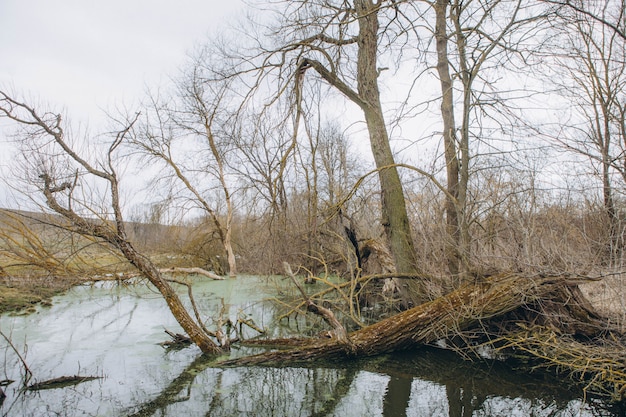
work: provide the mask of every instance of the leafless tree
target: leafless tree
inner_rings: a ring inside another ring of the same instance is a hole
[[[378,78],[382,70],[378,62],[382,29],[394,20],[395,10],[394,3],[363,0],[333,4],[325,1],[307,0],[283,2],[264,6],[279,14],[279,18],[263,26],[266,32],[259,36],[252,25],[248,31],[254,34],[254,39],[249,39],[250,46],[248,54],[239,52],[240,64],[233,65],[234,72],[240,76],[244,74],[251,79],[249,93],[244,93],[246,99],[268,97],[267,103],[277,105],[282,100],[283,109],[288,108],[292,117],[283,119],[289,123],[293,133],[292,141],[281,159],[281,163],[292,153],[301,130],[300,123],[303,113],[302,102],[308,100],[303,87],[312,82],[329,85],[362,112],[379,176],[381,190],[382,224],[394,258],[397,270],[404,273],[414,272],[418,270],[402,184],[391,147],[380,97]],[[216,71],[216,76],[224,76],[224,70]],[[233,57],[233,53],[229,51],[221,55]]]
[[[625,128],[626,88],[626,40],[616,28],[603,22],[619,22],[624,19],[624,8],[617,8],[614,1],[604,1],[588,4],[576,6],[575,2],[567,2],[570,13],[561,16],[560,24],[555,28],[563,44],[554,46],[555,51],[561,46],[560,53],[553,56],[559,76],[550,82],[559,86],[561,95],[569,102],[572,115],[567,128],[562,128],[554,136],[561,146],[582,156],[591,163],[592,171],[600,178],[604,211],[610,227],[609,252],[615,257],[623,244],[623,232],[616,200],[625,191],[626,181],[626,132]]]
[[[472,168],[478,157],[478,143],[490,141],[483,136],[490,120],[493,126],[503,122],[497,119],[497,113],[506,113],[507,103],[500,95],[495,83],[507,66],[515,68],[514,57],[525,55],[523,43],[529,32],[530,23],[534,25],[543,17],[542,10],[530,2],[516,1],[457,1],[439,0],[434,3],[435,19],[434,33],[437,52],[437,69],[442,91],[441,110],[443,126],[442,130],[447,179],[446,218],[449,242],[447,250],[448,268],[453,275],[467,276],[471,264],[471,243],[470,228],[472,217],[468,199]],[[500,72],[493,71],[495,67],[500,67]],[[455,120],[460,115],[460,121]]]
[[[205,83],[202,79],[200,67],[195,65],[180,80],[175,93],[172,97],[162,98],[152,96],[141,129],[141,134],[131,141],[132,146],[138,149],[148,164],[161,163],[171,175],[159,175],[158,182],[170,177],[166,192],[179,198],[187,196],[185,205],[199,207],[210,219],[227,256],[230,277],[235,277],[237,273],[237,263],[232,240],[233,218],[235,209],[227,169],[227,161],[228,143],[232,133],[225,130],[230,120],[224,118],[226,112],[221,103],[227,99],[228,84]],[[219,209],[219,201],[224,201],[225,213],[221,216]],[[183,186],[177,188],[171,181]]]
[[[0,116],[18,123],[24,149],[28,171],[22,173],[41,194],[46,205],[64,220],[64,227],[75,233],[104,242],[117,250],[154,285],[163,297],[173,315],[192,340],[203,351],[209,353],[221,352],[222,348],[215,342],[200,320],[196,309],[196,319],[189,313],[174,289],[149,259],[137,251],[128,238],[120,196],[120,179],[116,165],[117,151],[133,133],[133,128],[139,117],[139,113],[127,120],[125,126],[117,132],[104,151],[101,159],[90,155],[90,161],[78,153],[70,144],[72,140],[68,135],[61,115],[45,111],[38,111],[35,107],[25,103],[0,90]],[[103,201],[92,200],[80,189],[91,184],[105,190],[108,195],[106,212],[98,207]]]

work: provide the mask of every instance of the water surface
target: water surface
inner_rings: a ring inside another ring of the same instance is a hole
[[[77,374],[103,377],[71,387],[23,393],[16,382],[5,388],[7,396],[0,408],[1,416],[402,416],[501,417],[510,416],[619,416],[621,412],[587,399],[555,378],[513,371],[499,362],[466,362],[450,352],[426,348],[404,353],[348,362],[317,364],[306,367],[258,367],[218,368],[212,366],[215,358],[206,358],[194,347],[176,351],[166,351],[158,343],[168,339],[163,330],[181,331],[160,296],[145,286],[106,285],[82,286],[54,299],[53,306],[27,316],[1,315],[0,327],[20,351],[38,381]],[[299,320],[297,329],[275,324],[276,308],[267,299],[277,292],[275,284],[266,278],[241,277],[236,280],[216,281],[198,280],[194,287],[197,300],[206,316],[217,315],[223,298],[232,321],[243,313],[276,336],[287,336],[307,326],[306,321]],[[21,369],[14,353],[2,342],[0,346],[3,357],[0,379],[20,379]],[[251,354],[252,349],[233,349],[233,355]]]

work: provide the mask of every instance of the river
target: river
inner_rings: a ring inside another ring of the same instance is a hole
[[[502,363],[490,360],[464,361],[452,352],[431,348],[355,361],[316,364],[309,367],[255,367],[221,368],[213,366],[215,358],[206,358],[194,347],[168,351],[157,343],[167,340],[166,329],[179,332],[180,328],[159,295],[144,285],[125,286],[109,283],[78,287],[53,299],[52,307],[38,307],[35,313],[20,316],[4,314],[0,318],[0,330],[12,340],[33,374],[31,383],[66,376],[95,376],[99,378],[68,387],[24,392],[19,382],[24,371],[19,359],[4,340],[0,340],[2,359],[0,379],[18,380],[4,388],[7,396],[0,407],[1,416],[351,416],[444,416],[449,417],[572,416],[620,416],[624,411],[584,397],[579,390],[571,389],[553,376],[516,371]],[[276,325],[277,306],[267,300],[276,293],[276,280],[256,277],[241,277],[235,280],[216,281],[198,280],[193,287],[202,311],[218,312],[223,298],[232,321],[243,313],[275,336],[288,336],[308,325],[306,321],[293,321],[289,324]],[[230,355],[239,356],[253,353],[250,348],[235,348]]]

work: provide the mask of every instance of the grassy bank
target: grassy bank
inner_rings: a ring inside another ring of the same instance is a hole
[[[62,293],[75,285],[78,281],[70,279],[32,278],[27,278],[11,279],[5,278],[0,280],[0,313],[9,312],[32,312],[37,304],[49,305],[51,298],[55,295]]]

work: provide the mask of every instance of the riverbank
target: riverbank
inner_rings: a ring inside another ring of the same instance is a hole
[[[6,278],[0,278],[0,313],[10,312],[21,313],[29,313],[34,311],[36,305],[50,305],[53,296],[63,293],[80,282],[76,279],[43,277],[31,278]]]
[[[80,260],[84,263],[78,268],[68,268],[55,275],[42,274],[37,268],[30,266],[23,266],[11,269],[0,265],[0,314],[5,312],[26,313],[33,312],[37,304],[49,305],[51,298],[65,292],[74,286],[86,282],[114,279],[119,276],[128,276],[134,272],[131,266],[108,253],[91,248],[94,252]],[[149,255],[153,261],[161,270],[190,268],[196,265],[184,258],[171,253]],[[193,273],[209,273],[196,267]]]

